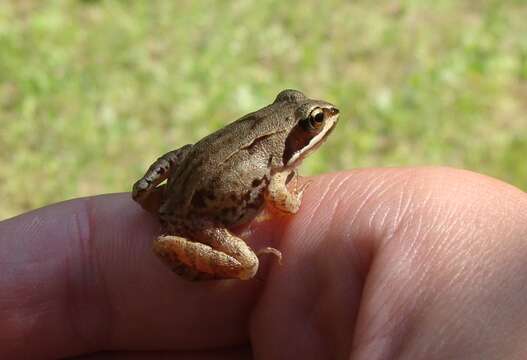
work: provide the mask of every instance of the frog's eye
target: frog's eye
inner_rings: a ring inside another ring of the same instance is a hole
[[[322,109],[319,108],[315,108],[310,114],[308,119],[309,123],[309,127],[312,129],[318,129],[323,126],[324,121],[325,119],[325,115]]]

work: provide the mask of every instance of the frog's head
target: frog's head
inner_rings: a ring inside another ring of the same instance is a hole
[[[278,94],[274,103],[286,103],[292,107],[293,116],[288,118],[292,121],[289,124],[290,128],[285,139],[285,145],[283,155],[283,163],[285,167],[292,168],[298,166],[301,161],[321,145],[334,128],[337,122],[339,115],[339,110],[333,105],[325,101],[309,99],[302,92],[295,90],[284,90]]]

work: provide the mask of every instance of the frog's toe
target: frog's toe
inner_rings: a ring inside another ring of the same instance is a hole
[[[277,249],[270,247],[266,247],[257,251],[256,254],[257,256],[266,255],[272,255],[276,257],[278,261],[279,264],[282,265],[282,253]]]

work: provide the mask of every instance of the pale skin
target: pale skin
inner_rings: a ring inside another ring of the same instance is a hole
[[[527,350],[527,194],[500,181],[469,172],[442,168],[414,169],[366,169],[314,178],[305,192],[299,212],[293,217],[278,217],[252,225],[246,241],[255,248],[274,246],[285,254],[281,267],[272,257],[262,262],[260,281],[240,281],[188,282],[169,272],[149,250],[152,238],[158,234],[159,225],[149,214],[136,207],[127,194],[107,195],[53,205],[0,223],[0,358],[54,358],[108,351],[105,358],[149,358],[164,357],[192,359],[290,359],[293,352],[303,359],[526,359]]]

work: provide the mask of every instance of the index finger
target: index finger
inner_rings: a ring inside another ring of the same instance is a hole
[[[150,251],[151,241],[160,230],[156,219],[142,210],[130,199],[129,194],[111,194],[60,203],[7,220],[0,223],[0,337],[0,352],[7,358],[18,356],[60,357],[106,349],[193,349],[231,346],[248,342],[247,324],[250,311],[262,283],[257,281],[230,281],[195,283],[183,280],[168,271]]]

